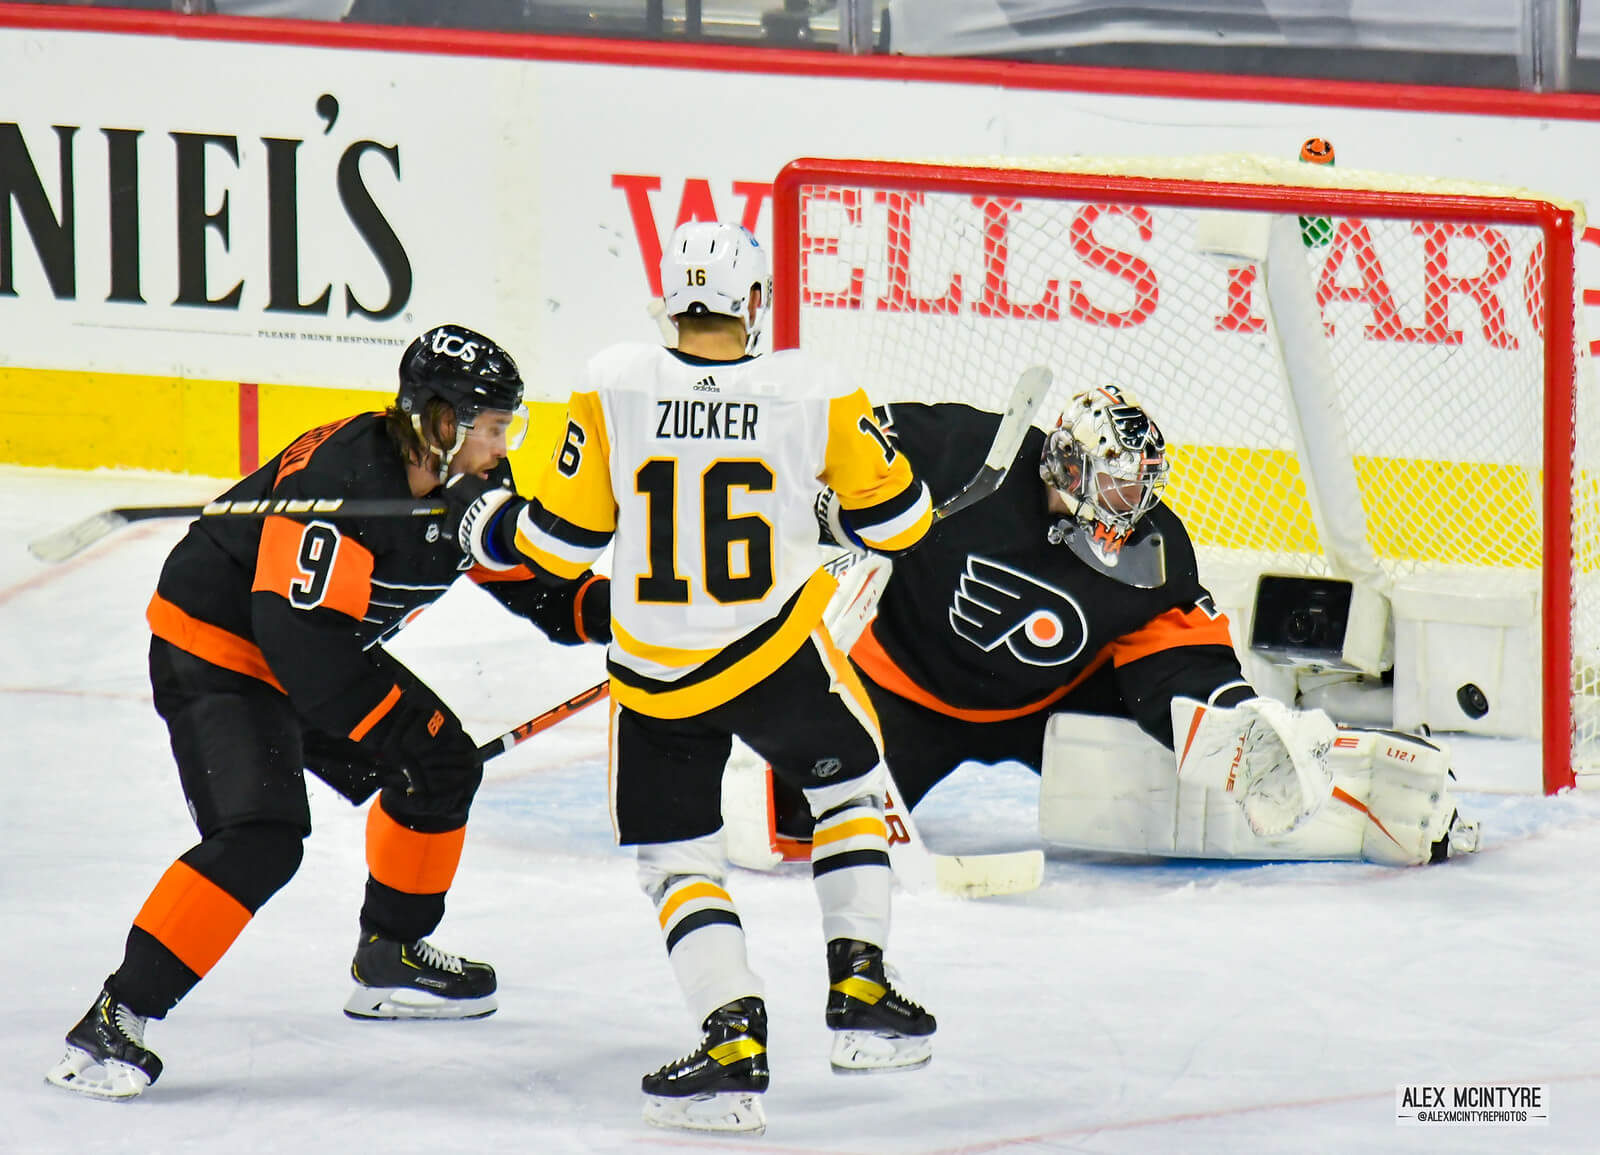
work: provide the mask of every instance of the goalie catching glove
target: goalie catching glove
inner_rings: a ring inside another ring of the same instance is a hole
[[[1334,784],[1327,760],[1338,729],[1322,710],[1299,711],[1271,699],[1252,698],[1234,707],[1207,706],[1191,698],[1177,697],[1172,700],[1173,734],[1180,780],[1225,791],[1237,801],[1253,833],[1265,838],[1290,832],[1323,807],[1332,794]]]

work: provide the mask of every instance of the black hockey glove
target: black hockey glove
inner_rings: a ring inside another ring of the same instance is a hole
[[[575,614],[582,627],[582,640],[607,644],[612,640],[611,623],[611,582],[609,578],[597,575],[589,574],[582,578],[575,597]]]
[[[361,742],[376,753],[383,784],[404,794],[411,809],[422,814],[465,814],[482,779],[482,762],[475,744],[464,731],[454,713],[439,698],[418,681],[404,688],[399,700]]]
[[[447,532],[452,533],[463,552],[476,563],[492,570],[509,570],[520,564],[514,553],[505,557],[505,544],[496,542],[496,529],[505,515],[514,521],[517,511],[524,502],[508,487],[497,481],[480,478],[474,474],[462,474],[450,479],[442,491],[448,510],[446,518]]]

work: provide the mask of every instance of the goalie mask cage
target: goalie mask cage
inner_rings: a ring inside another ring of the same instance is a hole
[[[1587,363],[1578,308],[1575,241],[1583,226],[1581,208],[1519,190],[1237,157],[1148,160],[1084,159],[943,164],[804,159],[788,164],[775,182],[775,346],[814,349],[858,377],[874,401],[958,401],[998,411],[1022,369],[1042,362],[1056,378],[1038,419],[1048,427],[1072,392],[1113,382],[1134,392],[1167,434],[1173,471],[1165,499],[1184,519],[1199,554],[1202,580],[1227,608],[1250,607],[1261,572],[1347,578],[1406,605],[1455,607],[1442,617],[1471,629],[1485,604],[1527,606],[1525,669],[1505,658],[1503,689],[1526,700],[1513,724],[1542,743],[1543,787],[1551,793],[1600,768],[1600,605],[1593,389],[1575,387]]]

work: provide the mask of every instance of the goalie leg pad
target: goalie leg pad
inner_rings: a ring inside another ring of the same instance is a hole
[[[1327,764],[1333,776],[1332,801],[1292,832],[1268,838],[1251,833],[1241,809],[1223,800],[1230,796],[1173,773],[1173,755],[1127,719],[1064,713],[1051,716],[1043,749],[1039,821],[1041,837],[1047,842],[1080,849],[1167,856],[1273,861],[1365,860],[1388,865],[1422,864],[1475,851],[1479,844],[1479,824],[1461,816],[1449,788],[1453,783],[1447,752],[1435,742],[1387,731],[1338,730]]]
[[[1368,818],[1361,843],[1364,859],[1389,865],[1423,864],[1479,849],[1479,824],[1460,816],[1450,789],[1454,779],[1447,750],[1439,744],[1412,735],[1380,730],[1349,730],[1340,732],[1332,747],[1332,765],[1341,785],[1335,792],[1336,800],[1363,813]]]

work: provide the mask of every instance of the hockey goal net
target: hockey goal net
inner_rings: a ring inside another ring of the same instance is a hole
[[[1042,362],[1056,380],[1038,418],[1047,427],[1073,391],[1110,382],[1135,391],[1167,434],[1174,468],[1166,499],[1185,519],[1201,560],[1201,576],[1240,627],[1260,573],[1346,578],[1393,600],[1395,721],[1541,741],[1544,789],[1554,792],[1600,767],[1600,554],[1593,389],[1575,387],[1587,364],[1574,262],[1582,208],[1522,191],[1241,157],[1148,161],[1102,159],[954,164],[804,160],[787,165],[775,184],[775,346],[816,349],[855,373],[876,402],[955,400],[999,410],[1023,369]],[[1486,717],[1449,705],[1468,674],[1489,696]]]

